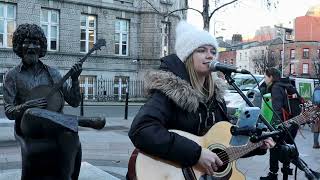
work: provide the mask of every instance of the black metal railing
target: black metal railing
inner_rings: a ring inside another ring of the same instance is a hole
[[[92,98],[91,100],[102,101],[100,102],[109,101],[124,101],[126,97],[125,98],[127,90],[129,94],[129,101],[141,101],[145,100],[146,97],[144,87],[144,82],[141,80],[131,80],[127,82],[123,83],[115,82],[113,80],[109,79],[103,79],[101,78],[97,80],[97,87],[96,98]],[[87,98],[88,101],[91,98]]]

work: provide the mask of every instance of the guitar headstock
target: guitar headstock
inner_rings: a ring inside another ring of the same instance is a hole
[[[97,50],[101,50],[102,45],[103,46],[106,46],[106,42],[105,39],[98,39],[98,40],[94,45],[92,49],[93,51]]]

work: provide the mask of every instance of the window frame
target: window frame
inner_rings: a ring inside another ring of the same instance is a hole
[[[53,9],[41,8],[40,19],[41,28],[44,30],[42,27],[42,26],[46,25],[47,27],[47,37],[46,35],[47,41],[47,50],[52,52],[56,52],[59,51],[59,41],[60,35],[59,31],[60,27],[60,11],[58,10]],[[57,34],[55,38],[56,38],[56,50],[51,49],[51,40],[53,37],[51,35],[51,28],[54,26],[58,27],[57,28]],[[48,17],[47,22],[42,21],[43,18],[42,17],[43,13],[41,12],[44,10],[48,11]],[[52,23],[52,16],[51,16],[53,11],[55,11],[57,14],[57,21],[56,23]]]
[[[84,94],[84,99],[87,100],[94,100],[96,99],[97,83],[97,76],[93,75],[80,75],[79,80],[80,91]],[[89,83],[89,78],[92,78],[93,80],[93,84]],[[92,94],[89,94],[89,88],[92,88]],[[92,98],[88,98],[91,96],[92,96]]]
[[[290,74],[295,74],[295,65],[296,64],[292,63],[290,65]]]
[[[302,74],[309,74],[309,64],[307,63],[303,63],[302,66]],[[307,65],[307,73],[305,73],[305,65]]]
[[[93,44],[96,43],[97,35],[97,16],[88,14],[81,14],[80,19],[80,53],[86,53],[91,49],[90,46],[89,35],[89,31],[94,31],[94,35]],[[89,17],[93,17],[94,19],[94,26],[93,28],[89,26]],[[81,38],[81,34],[83,29],[85,29],[85,40],[82,40]],[[85,17],[86,21],[86,25],[84,26],[81,25],[83,15]],[[85,51],[81,51],[81,42],[85,42]]]
[[[115,22],[115,27],[114,44],[114,54],[117,56],[129,56],[129,45],[130,27],[130,20],[126,19],[117,18]],[[124,54],[121,52],[123,51],[122,48],[124,44],[122,43],[123,41],[123,36],[125,35],[127,36],[126,41],[126,53]],[[126,24],[126,31],[122,31],[122,22],[125,22]],[[120,42],[116,43],[116,37],[117,33],[119,36],[119,41]],[[119,53],[117,55],[116,50],[116,46],[118,43],[118,48]],[[119,31],[117,28],[117,24],[119,21]]]
[[[290,52],[290,59],[295,59],[295,49],[291,49]]]
[[[309,48],[303,48],[302,58],[304,59],[308,59],[309,58],[310,50]],[[306,56],[305,54],[306,52]],[[308,51],[305,51],[306,50]]]
[[[0,48],[12,48],[12,46],[9,46],[8,43],[8,35],[9,37],[8,28],[8,21],[13,21],[13,30],[12,34],[10,33],[13,38],[13,34],[16,28],[16,22],[17,14],[16,16],[17,9],[16,5],[11,3],[1,2],[0,1],[0,5],[3,5],[3,17],[0,17],[0,20],[3,20],[3,31],[4,29],[3,33],[0,33],[1,34],[3,34],[3,42],[2,47],[0,43]],[[8,18],[8,5],[14,6],[13,7],[13,18]]]

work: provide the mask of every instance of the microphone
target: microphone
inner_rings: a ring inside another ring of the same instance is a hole
[[[224,73],[232,73],[232,72],[244,74],[250,74],[250,72],[244,69],[239,69],[234,66],[218,62],[219,61],[211,61],[209,65],[209,69],[214,72],[216,71],[220,71]]]

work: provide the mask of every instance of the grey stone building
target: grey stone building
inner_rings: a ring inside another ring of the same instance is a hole
[[[46,64],[56,67],[60,70],[63,75],[81,58],[91,49],[96,41],[101,38],[106,39],[107,45],[99,51],[94,52],[83,64],[84,69],[79,80],[86,99],[91,100],[97,99],[99,95],[110,96],[125,94],[126,86],[131,82],[141,79],[145,70],[159,64],[159,58],[173,51],[175,35],[174,29],[178,21],[186,18],[186,12],[179,11],[168,15],[173,10],[185,8],[188,5],[186,0],[78,0],[0,0],[0,89],[2,89],[3,77],[6,72],[14,66],[20,63],[19,58],[12,52],[12,34],[18,25],[24,23],[33,23],[41,26],[46,34],[48,41],[48,54],[41,60]],[[131,95],[137,94],[137,88],[128,88]]]

